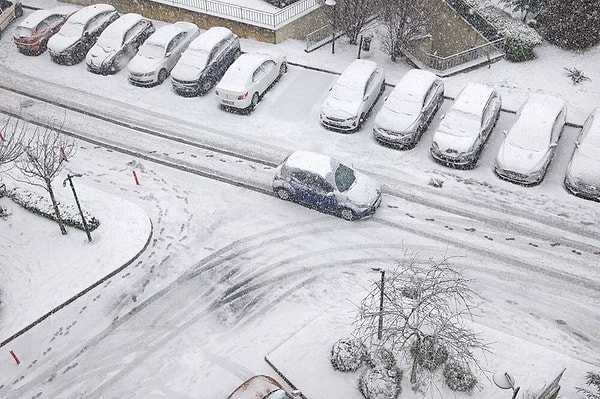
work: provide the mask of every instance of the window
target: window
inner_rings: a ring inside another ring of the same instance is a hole
[[[587,135],[590,129],[593,122],[593,115],[590,115],[587,119],[584,124],[577,140],[578,143],[582,143]]]
[[[166,49],[167,53],[169,53],[173,51],[182,41],[185,34],[184,32],[180,33],[172,39]]]

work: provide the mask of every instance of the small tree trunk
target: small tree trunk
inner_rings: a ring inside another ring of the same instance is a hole
[[[59,208],[52,187],[51,180],[46,180],[46,184],[53,206],[56,218],[62,235],[66,235],[67,231],[65,227],[61,217]]]
[[[415,384],[417,380],[417,370],[418,368],[417,359],[416,356],[413,360],[413,365],[412,363],[410,379],[411,384]]]

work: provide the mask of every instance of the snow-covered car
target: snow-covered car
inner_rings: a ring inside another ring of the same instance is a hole
[[[49,38],[57,32],[63,25],[69,16],[78,11],[78,8],[73,6],[59,6],[54,8],[37,10],[30,14],[17,25],[13,34],[13,40],[20,52],[27,55],[38,55],[46,51]]]
[[[227,70],[215,90],[216,101],[223,107],[228,108],[233,108],[250,111],[254,109],[265,93],[281,76],[287,72],[287,64],[285,56],[281,54],[251,53],[245,53],[238,57]]]
[[[579,135],[575,143],[575,149],[573,153],[565,175],[564,183],[567,190],[576,195],[581,197],[600,201],[600,108],[596,108],[587,118]]]
[[[274,378],[264,375],[257,375],[248,379],[235,389],[226,399],[293,399],[294,395],[286,391]]]
[[[524,185],[532,185],[540,183],[543,179],[553,156],[565,123],[567,110],[565,102],[561,98],[541,93],[535,93],[530,96],[521,107],[517,113],[516,120],[510,130],[506,132],[504,140],[500,147],[495,161],[494,170],[499,177],[512,182]]]
[[[194,23],[180,21],[173,24],[166,25],[159,28],[147,39],[127,66],[129,77],[129,82],[135,85],[142,86],[150,86],[162,83],[167,77],[176,64],[187,47],[200,33],[199,29]]]
[[[278,168],[272,184],[274,192],[283,200],[291,200],[322,211],[336,214],[347,220],[361,219],[373,215],[381,203],[381,187],[375,180],[342,163],[338,160],[325,155],[307,151],[297,151],[288,156]]]
[[[432,72],[416,69],[411,69],[405,74],[385,100],[383,106],[376,116],[374,121],[373,134],[378,141],[391,146],[403,148],[411,148],[415,146],[429,125],[431,120],[443,102],[444,88],[444,82]]]
[[[468,83],[456,98],[454,103],[442,118],[438,127],[433,136],[430,152],[433,158],[437,161],[448,166],[459,167],[474,167],[489,136],[498,119],[501,108],[501,98],[499,94],[493,87],[478,83]]]
[[[329,94],[320,110],[320,121],[328,129],[349,132],[359,130],[385,88],[385,71],[374,62],[369,60],[357,59],[352,62],[343,72],[330,90]]]
[[[226,71],[241,53],[240,45],[238,37],[228,29],[223,27],[212,27],[198,37],[189,45],[176,65],[171,72],[171,82],[176,93],[186,96],[202,95],[207,93],[223,76]]]
[[[48,42],[48,51],[52,60],[56,63],[61,64],[70,65],[78,63],[82,61],[91,47],[95,44],[99,36],[104,30],[108,26],[120,16],[112,5],[104,4],[95,4],[83,8],[71,15],[60,29],[59,32],[51,37]]]
[[[2,33],[9,25],[13,20],[22,16],[23,12],[21,1],[19,0],[12,1],[8,0],[0,0],[0,37]]]
[[[107,27],[100,35],[96,43],[88,52],[86,56],[86,61],[87,69],[92,72],[105,75],[115,73],[124,68],[137,52],[139,48],[145,41],[155,30],[152,21],[135,13],[129,13],[122,16]]]

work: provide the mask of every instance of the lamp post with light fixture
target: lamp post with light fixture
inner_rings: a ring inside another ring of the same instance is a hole
[[[336,24],[336,4],[337,4],[335,0],[326,0],[324,4],[332,8],[332,54],[336,53],[335,52],[335,44]]]

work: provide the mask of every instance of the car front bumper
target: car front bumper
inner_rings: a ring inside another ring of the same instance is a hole
[[[593,185],[582,182],[574,181],[566,176],[564,182],[565,188],[574,195],[580,197],[597,201],[600,201],[600,186]]]
[[[521,185],[528,186],[539,184],[543,180],[544,174],[540,172],[536,172],[529,174],[525,174],[519,173],[499,167],[498,165],[494,165],[494,171],[498,176],[504,180]]]
[[[392,146],[405,147],[410,146],[415,144],[415,133],[413,132],[405,134],[401,134],[394,132],[389,131],[381,128],[373,128],[373,135],[375,139],[381,142]]]
[[[320,118],[321,124],[328,129],[336,131],[349,132],[356,130],[358,127],[358,117],[353,117],[344,119],[338,118],[329,117],[322,114],[321,113]]]

